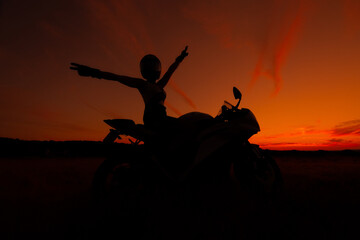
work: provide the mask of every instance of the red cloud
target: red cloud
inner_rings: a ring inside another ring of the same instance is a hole
[[[171,110],[176,114],[179,116],[183,115],[182,114],[177,108],[170,104],[168,103],[170,102],[165,102],[165,106],[169,108]]]
[[[233,0],[224,4],[220,1],[213,1],[209,3],[193,1],[184,9],[185,16],[190,18],[200,23],[206,32],[216,37],[222,47],[236,50],[253,47],[255,51],[261,50],[250,82],[250,86],[254,85],[262,74],[273,80],[275,86],[274,95],[280,91],[282,83],[281,71],[287,60],[290,53],[293,48],[305,21],[306,12],[308,12],[309,0],[287,1],[262,1],[260,4],[255,1],[237,1]]]
[[[308,126],[297,128],[293,131],[269,136],[265,136],[262,138],[265,142],[258,142],[258,144],[265,148],[283,150],[287,149],[310,150],[317,150],[321,149],[326,150],[357,149],[360,149],[360,119],[356,119],[358,120],[346,121],[341,123],[330,129],[317,129],[313,126]],[[305,136],[308,142],[304,142],[298,143],[297,140],[304,139]],[[317,142],[310,142],[314,139],[318,139]],[[322,141],[319,139],[324,139]]]
[[[272,49],[268,49],[270,39],[267,39],[266,43],[262,46],[262,50],[259,55],[258,60],[255,66],[250,84],[250,88],[256,83],[261,75],[265,76],[273,80],[275,87],[273,95],[277,95],[281,88],[283,80],[281,75],[281,71],[292,49],[293,48],[305,21],[305,13],[307,9],[305,5],[305,1],[300,1],[298,9],[293,19],[286,21],[291,21],[291,24],[287,27],[283,27],[282,31],[285,33],[283,37],[277,40],[277,45]],[[264,69],[265,57],[266,52],[273,56],[273,66],[269,69]]]
[[[360,2],[357,0],[345,0],[343,1],[344,7],[344,13],[346,28],[349,34],[352,35],[353,35],[359,31],[360,31]]]
[[[169,83],[170,87],[181,96],[183,97],[183,98],[186,102],[187,103],[194,109],[197,109],[196,105],[194,103],[191,99],[191,98],[186,95],[184,91],[182,91],[178,85],[173,81],[172,81],[170,82]]]

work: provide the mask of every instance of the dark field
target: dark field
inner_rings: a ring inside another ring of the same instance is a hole
[[[103,157],[22,157],[0,157],[0,185],[1,239],[45,238],[50,239],[87,239],[92,237],[94,230],[97,226],[96,213],[92,210],[90,189],[93,174],[104,159]],[[276,152],[272,153],[282,172],[284,180],[284,189],[276,204],[273,219],[269,219],[274,228],[269,236],[263,235],[262,239],[276,236],[280,239],[360,239],[359,229],[360,223],[360,158],[359,154],[321,152],[316,154],[308,153],[291,152],[287,153]],[[217,234],[210,235],[209,239],[216,239]],[[196,239],[193,235],[187,239]],[[209,233],[215,228],[211,227]]]

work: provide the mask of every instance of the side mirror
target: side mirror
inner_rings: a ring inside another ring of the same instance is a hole
[[[239,100],[236,106],[234,107],[237,108],[238,108],[239,105],[242,97],[242,95],[240,91],[240,90],[235,87],[233,87],[233,92],[235,99],[238,99]]]
[[[233,92],[235,99],[237,99],[241,100],[242,96],[241,92],[235,87],[233,87]]]

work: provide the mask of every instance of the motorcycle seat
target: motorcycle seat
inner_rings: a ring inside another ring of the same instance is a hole
[[[107,119],[103,121],[110,126],[118,130],[121,130],[130,128],[134,126],[135,126],[135,122],[133,120],[127,119]]]

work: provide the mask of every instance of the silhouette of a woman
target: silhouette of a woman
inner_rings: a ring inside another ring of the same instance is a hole
[[[103,71],[83,65],[75,63],[71,63],[70,69],[77,71],[80,76],[94,77],[95,78],[117,81],[127,86],[138,89],[141,94],[145,104],[145,109],[143,119],[145,125],[152,128],[161,128],[162,126],[168,118],[164,104],[166,96],[164,89],[170,79],[170,78],[179,65],[188,54],[187,50],[188,46],[184,49],[160,80],[159,80],[161,72],[161,62],[156,56],[149,54],[143,57],[140,63],[141,74],[145,80],[126,76],[119,75]]]

